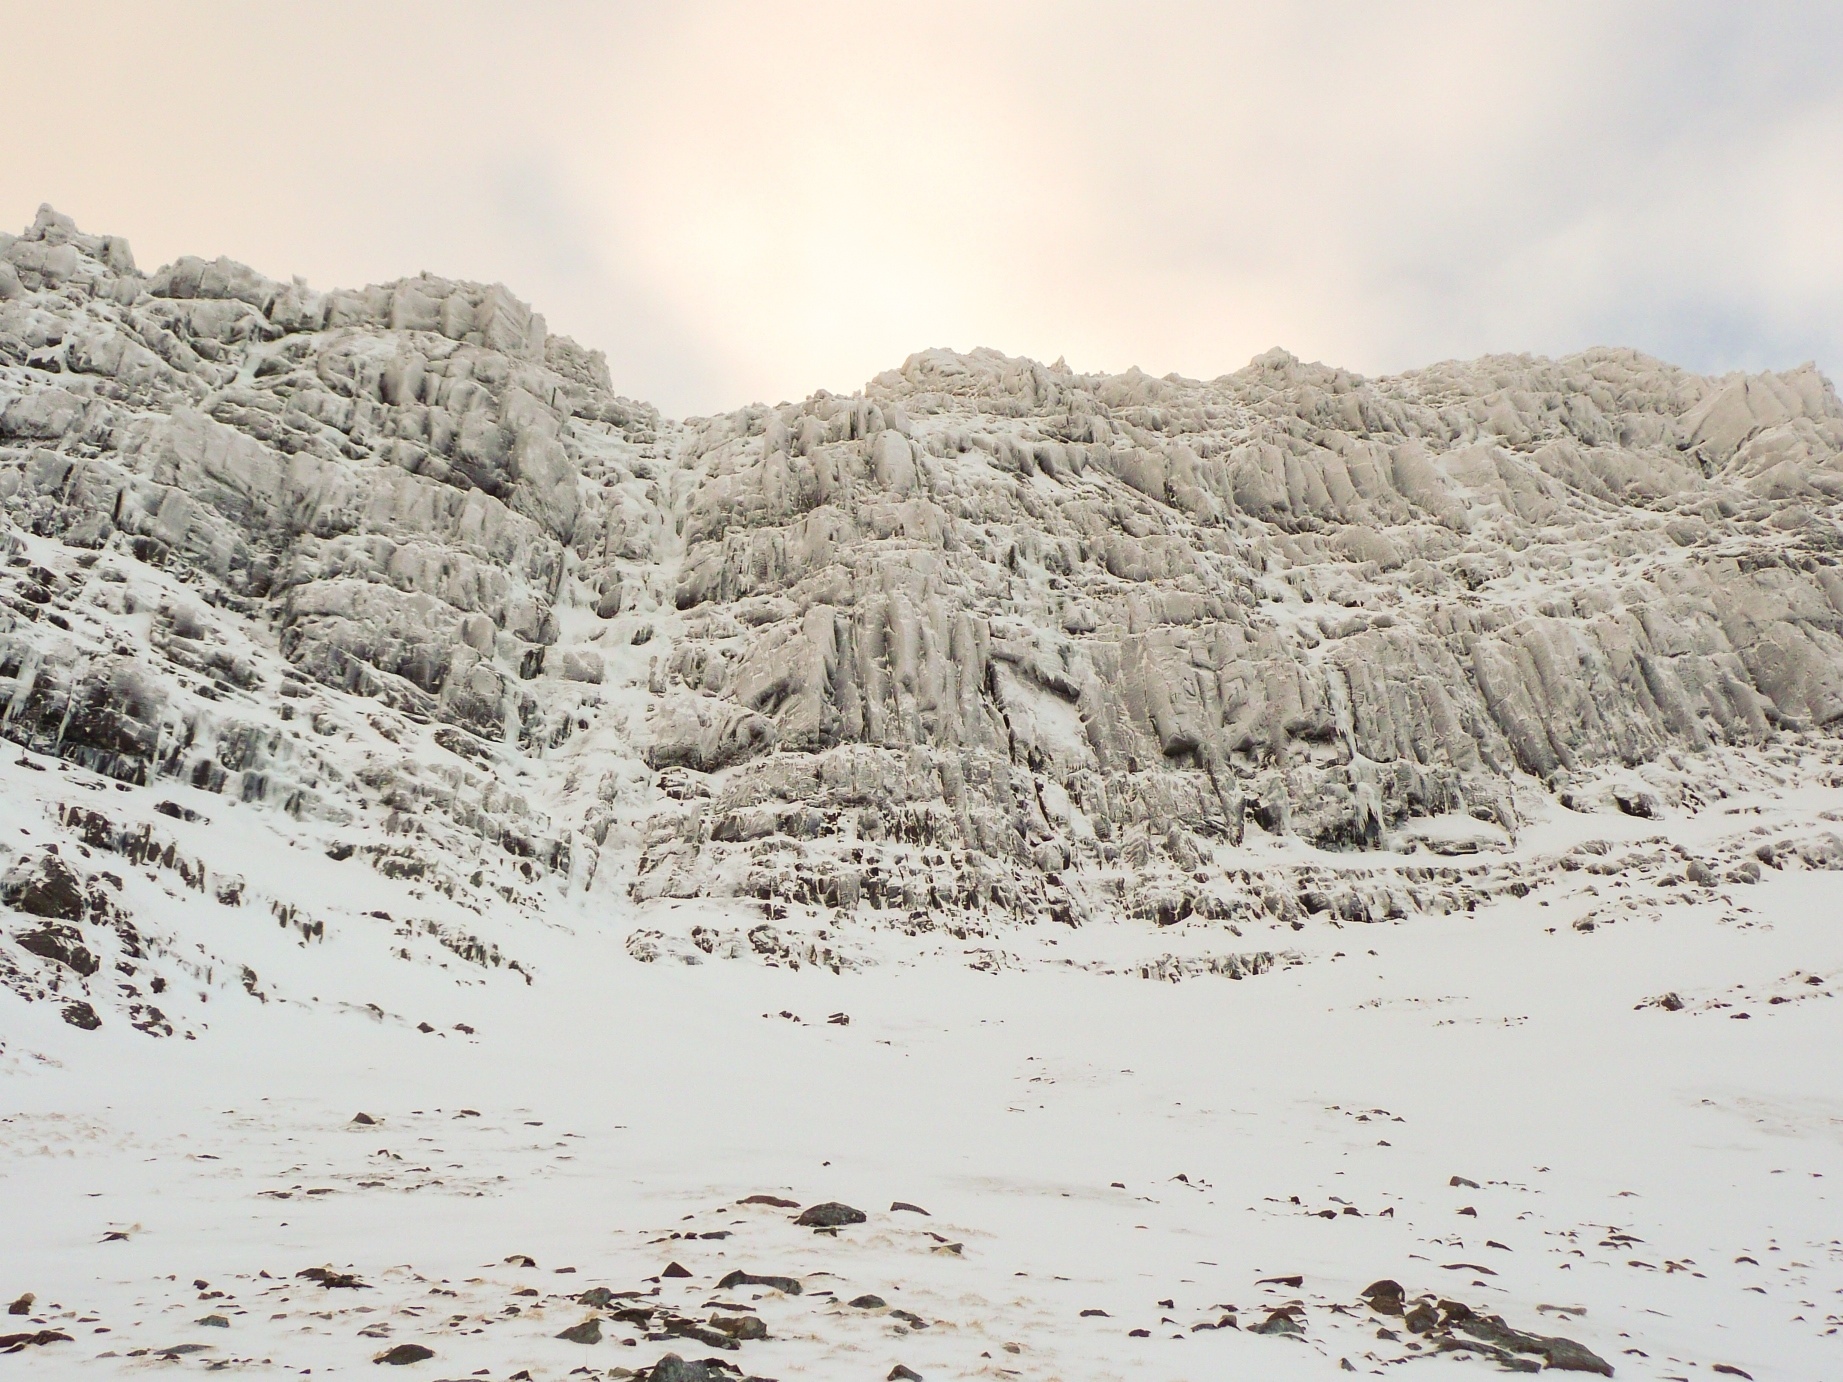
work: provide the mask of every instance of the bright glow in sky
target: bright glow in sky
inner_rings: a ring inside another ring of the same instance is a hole
[[[907,3],[768,4],[162,3],[0,0],[10,132],[0,143],[0,226],[23,227],[46,200],[92,231],[126,235],[145,270],[184,253],[229,256],[324,289],[429,272],[505,282],[563,331],[608,353],[617,389],[682,415],[854,387],[920,348],[991,346],[1083,368],[1215,376],[1273,345],[1371,374],[1493,351],[1565,352],[1594,344],[1630,344],[1700,370],[1843,364],[1843,7],[1832,4],[1399,4]]]

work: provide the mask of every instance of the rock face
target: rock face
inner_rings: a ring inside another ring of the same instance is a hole
[[[760,924],[693,938],[699,951],[837,963],[790,923],[835,914],[974,937],[1010,922],[1216,919],[1299,910],[1300,891],[1249,865],[1251,840],[1296,839],[1326,849],[1476,850],[1513,835],[1535,800],[1652,814],[1698,791],[1698,756],[1736,745],[1830,740],[1843,709],[1843,570],[1838,567],[1843,405],[1817,370],[1705,379],[1627,350],[1476,360],[1371,381],[1274,351],[1215,381],[1080,374],[986,351],[920,353],[861,392],[675,423],[613,393],[602,356],[557,336],[505,289],[424,277],[330,293],[190,257],[145,276],[120,238],[88,235],[47,207],[20,238],[0,236],[0,735],[133,786],[175,781],[296,816],[305,834],[453,897],[528,908],[563,888],[645,908],[659,899],[737,899]],[[1345,904],[1366,914],[1455,904],[1434,885],[1404,879]],[[662,953],[644,928],[633,953]]]
[[[1082,376],[988,353],[918,355],[852,400],[825,397],[692,425],[677,626],[653,721],[650,762],[722,773],[703,798],[653,820],[636,893],[693,896],[734,870],[758,897],[1079,915],[1097,903],[1070,875],[1114,872],[1127,910],[1199,905],[1249,823],[1337,848],[1375,845],[1414,817],[1458,811],[1516,829],[1518,781],[1563,786],[1573,773],[1833,722],[1843,709],[1837,630],[1843,587],[1830,561],[1843,408],[1815,370],[1761,379],[1701,380],[1631,353],[1606,351],[1558,362],[1501,358],[1370,383],[1275,352],[1218,381]]]

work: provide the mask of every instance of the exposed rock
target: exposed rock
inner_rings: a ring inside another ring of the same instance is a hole
[[[49,923],[19,934],[14,938],[21,949],[60,964],[83,976],[94,975],[101,963],[84,944],[82,932],[74,926]]]
[[[426,1360],[435,1356],[433,1350],[425,1346],[411,1343],[397,1345],[373,1358],[374,1364],[406,1365]]]
[[[72,1336],[61,1331],[49,1329],[42,1329],[37,1331],[6,1334],[0,1334],[0,1353],[17,1353],[28,1347],[43,1346],[59,1342],[72,1342]]]
[[[1373,1283],[1363,1291],[1362,1295],[1373,1310],[1380,1314],[1393,1315],[1402,1315],[1404,1311],[1404,1292],[1401,1284],[1391,1279],[1382,1279]]]
[[[667,1353],[649,1368],[636,1375],[644,1378],[646,1382],[730,1382],[734,1375],[712,1360],[703,1362],[688,1361],[673,1353]]]
[[[758,1317],[753,1315],[725,1316],[713,1314],[709,1319],[709,1323],[713,1328],[738,1341],[759,1341],[769,1337],[765,1323]]]
[[[1648,790],[1620,787],[1613,789],[1614,801],[1623,813],[1632,816],[1649,819],[1661,818],[1664,814],[1663,805],[1656,793]]]
[[[82,883],[77,874],[57,854],[48,854],[13,866],[0,881],[0,897],[9,906],[21,912],[53,921],[73,922],[83,918],[85,903]]]
[[[329,1289],[372,1289],[353,1273],[339,1271],[330,1267],[309,1267],[296,1273],[297,1278],[309,1280]]]
[[[1445,1325],[1470,1339],[1479,1341],[1510,1354],[1530,1354],[1540,1357],[1546,1367],[1558,1370],[1590,1372],[1606,1376],[1613,1376],[1613,1366],[1579,1343],[1565,1338],[1533,1335],[1512,1328],[1498,1315],[1478,1315],[1462,1303],[1444,1300],[1438,1304]]]
[[[717,1290],[728,1290],[739,1285],[757,1285],[780,1291],[788,1295],[800,1295],[803,1290],[802,1283],[795,1279],[782,1276],[754,1274],[734,1269],[717,1283]]]
[[[733,1351],[740,1348],[741,1330],[726,1330],[713,1327],[691,1318],[668,1314],[660,1323],[660,1327],[668,1334],[697,1341],[710,1346]]]
[[[808,1207],[793,1221],[800,1226],[819,1228],[833,1228],[866,1222],[867,1217],[863,1211],[838,1202],[826,1202]]]
[[[1296,1335],[1304,1333],[1304,1328],[1297,1316],[1297,1312],[1287,1308],[1271,1311],[1266,1319],[1248,1326],[1248,1332],[1259,1334],[1276,1335]]]

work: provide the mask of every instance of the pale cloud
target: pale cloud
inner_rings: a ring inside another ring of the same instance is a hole
[[[614,6],[422,4],[50,6],[1,4],[11,47],[34,58],[8,69],[15,132],[0,148],[0,223],[25,221],[44,198],[89,226],[130,236],[143,262],[220,252],[327,287],[429,271],[507,281],[565,331],[608,351],[618,388],[682,414],[854,386],[918,348],[984,344],[1095,368],[1217,374],[1274,344],[1373,373],[1458,355],[1627,343],[1705,370],[1843,360],[1843,11],[1828,6],[867,4]]]

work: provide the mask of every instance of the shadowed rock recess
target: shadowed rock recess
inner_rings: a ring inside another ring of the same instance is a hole
[[[0,235],[0,733],[20,747],[135,786],[186,785],[297,817],[300,836],[478,908],[534,908],[578,894],[633,922],[632,952],[850,964],[849,944],[800,929],[847,922],[988,938],[1012,924],[1209,923],[1328,910],[1350,921],[1467,905],[1453,856],[1501,849],[1536,808],[1662,813],[1709,799],[1736,745],[1833,760],[1843,701],[1843,579],[1838,563],[1843,405],[1817,369],[1711,379],[1617,348],[1560,359],[1503,355],[1372,380],[1273,351],[1218,379],[1082,374],[988,351],[919,353],[855,393],[678,422],[614,393],[603,357],[559,336],[504,288],[428,277],[323,294],[219,258],[140,272],[121,238],[88,235],[47,207],[19,238]],[[730,900],[684,938],[646,920],[689,898]],[[1325,850],[1395,861],[1329,889]]]

